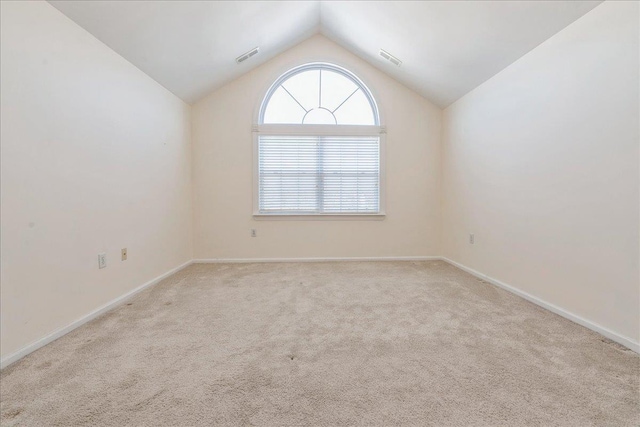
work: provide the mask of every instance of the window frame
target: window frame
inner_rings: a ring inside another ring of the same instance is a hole
[[[376,101],[368,87],[356,76],[344,68],[331,63],[315,62],[298,66],[291,69],[283,74],[272,83],[262,100],[259,111],[258,124],[264,124],[264,116],[266,107],[276,90],[285,82],[292,77],[298,74],[309,71],[318,70],[327,70],[339,74],[353,82],[363,93],[367,99],[372,110],[374,118],[374,122],[373,126],[380,126],[380,115]],[[341,125],[344,126],[367,126],[365,125]],[[342,126],[337,124],[328,126]],[[307,126],[314,126],[312,125],[304,125]]]
[[[387,216],[385,210],[386,204],[386,127],[381,124],[381,116],[376,101],[368,87],[357,77],[346,69],[331,63],[321,62],[313,62],[289,69],[272,83],[261,101],[255,123],[252,128],[253,142],[253,218],[259,220],[359,220],[363,219],[382,220]],[[374,136],[379,138],[379,212],[369,213],[360,212],[350,213],[269,213],[259,212],[259,137],[261,135],[286,136]],[[263,124],[266,107],[272,95],[284,81],[298,73],[316,69],[326,69],[337,72],[353,81],[363,92],[369,101],[374,115],[374,125],[304,124]]]

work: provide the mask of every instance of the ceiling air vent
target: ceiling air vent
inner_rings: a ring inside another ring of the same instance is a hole
[[[236,62],[239,63],[241,63],[253,56],[257,54],[259,51],[259,47],[256,47],[251,50],[247,52],[236,58]]]
[[[380,49],[379,55],[393,64],[399,67],[402,63],[399,59],[390,54],[384,50]]]

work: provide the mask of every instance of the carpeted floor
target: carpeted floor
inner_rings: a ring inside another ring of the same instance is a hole
[[[443,262],[389,262],[192,265],[107,314],[34,353],[1,372],[1,426],[206,426],[210,425],[315,426],[640,426],[640,356],[586,329],[467,274]]]

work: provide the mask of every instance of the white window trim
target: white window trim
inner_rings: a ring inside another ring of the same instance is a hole
[[[386,194],[386,128],[382,126],[336,125],[319,125],[259,124],[253,125],[253,218],[260,220],[329,220],[334,219],[380,220],[385,218]],[[318,136],[379,136],[379,210],[375,213],[330,213],[322,214],[314,213],[310,214],[290,213],[264,213],[259,211],[259,169],[258,138],[261,133],[268,135],[295,135]]]

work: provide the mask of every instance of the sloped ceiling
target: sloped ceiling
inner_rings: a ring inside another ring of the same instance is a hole
[[[213,1],[73,1],[49,1],[52,5],[187,103],[194,103],[219,87],[311,36],[319,31],[320,2]],[[259,54],[241,64],[236,64],[235,58],[257,46],[261,47]]]
[[[211,92],[316,33],[322,33],[441,107],[447,106],[595,7],[601,1],[373,1],[118,1],[51,1],[51,4],[186,102],[194,103]],[[399,68],[378,56],[381,47],[403,61]],[[256,46],[260,46],[260,53],[241,64],[236,64],[235,58]]]

